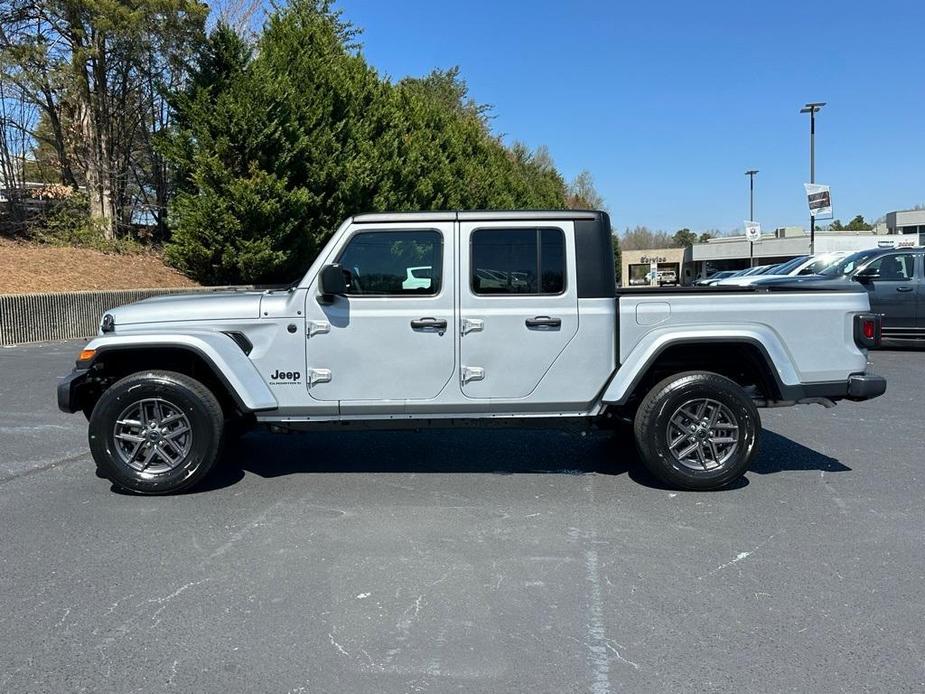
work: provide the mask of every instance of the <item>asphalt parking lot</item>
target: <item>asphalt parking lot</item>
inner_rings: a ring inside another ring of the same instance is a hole
[[[913,691],[925,690],[925,476],[923,469],[925,352],[887,351],[872,354],[873,369],[889,378],[888,395],[870,403],[763,411],[764,443],[755,469],[730,489],[709,494],[662,489],[637,468],[631,442],[605,436],[530,431],[362,432],[245,437],[201,490],[177,497],[145,498],[119,494],[93,475],[82,416],[56,412],[55,378],[69,370],[79,343],[0,349],[0,691],[5,692],[394,692]]]

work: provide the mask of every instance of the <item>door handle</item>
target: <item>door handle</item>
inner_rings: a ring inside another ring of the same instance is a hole
[[[443,333],[447,328],[447,321],[444,319],[438,319],[431,317],[425,317],[417,320],[411,320],[410,325],[413,330],[418,330]]]
[[[548,316],[538,316],[531,319],[526,319],[525,323],[527,328],[561,328],[561,318],[552,318]]]
[[[909,292],[913,291],[913,287],[903,286],[896,288],[896,291],[901,292]]]

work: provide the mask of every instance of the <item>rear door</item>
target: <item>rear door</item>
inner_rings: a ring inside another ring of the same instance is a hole
[[[917,324],[917,293],[918,283],[915,267],[917,254],[913,252],[886,253],[869,262],[865,269],[876,269],[879,273],[878,278],[862,283],[868,292],[871,308],[875,312],[883,314],[883,337],[908,338],[915,335]]]
[[[460,300],[460,381],[465,398],[506,400],[528,398],[578,329],[578,307],[575,274],[574,230],[572,222],[462,221],[460,227],[459,296]]]

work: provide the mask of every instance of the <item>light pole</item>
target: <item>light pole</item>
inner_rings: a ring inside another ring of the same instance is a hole
[[[815,128],[815,113],[819,111],[824,106],[826,102],[809,102],[801,109],[800,113],[810,113],[810,183],[815,183],[815,159],[814,150]],[[815,214],[810,210],[810,255],[814,255],[815,225]]]
[[[755,221],[754,216],[754,177],[758,172],[758,170],[747,170],[744,175],[749,176],[750,202],[749,221]],[[754,242],[750,242],[750,267],[754,267]]]

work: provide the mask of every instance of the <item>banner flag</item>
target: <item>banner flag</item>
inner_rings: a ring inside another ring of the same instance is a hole
[[[806,183],[804,186],[806,192],[809,209],[811,214],[817,217],[831,218],[833,211],[831,199],[830,186],[824,185]]]

